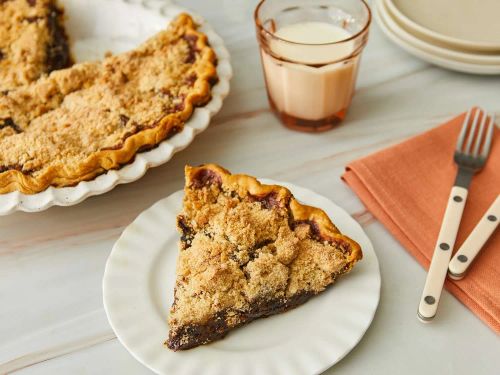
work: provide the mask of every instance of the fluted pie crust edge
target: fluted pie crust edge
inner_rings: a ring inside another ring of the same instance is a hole
[[[360,246],[357,242],[342,234],[322,209],[306,205],[299,202],[287,188],[279,185],[269,185],[260,183],[255,177],[243,174],[232,174],[227,170],[220,166],[215,164],[206,164],[196,167],[186,166],[185,170],[186,180],[186,186],[191,186],[197,183],[200,174],[204,171],[210,171],[220,178],[222,185],[229,190],[236,191],[240,197],[245,197],[249,195],[262,198],[272,196],[274,200],[279,202],[288,209],[295,222],[308,222],[314,225],[317,231],[317,237],[322,240],[330,243],[341,242],[348,243],[350,252],[347,255],[347,265],[345,272],[351,270],[355,263],[362,259],[362,251]]]
[[[100,150],[90,155],[78,165],[68,169],[52,166],[46,169],[44,173],[35,177],[15,169],[10,169],[0,173],[0,194],[5,194],[10,192],[17,191],[27,194],[33,194],[43,191],[50,186],[59,187],[75,186],[82,181],[88,181],[110,170],[117,169],[133,161],[135,154],[156,147],[159,143],[182,131],[185,123],[191,116],[195,107],[205,105],[211,99],[211,85],[217,80],[216,65],[216,54],[210,46],[206,35],[201,32],[197,31],[197,26],[189,14],[180,14],[175,22],[177,27],[198,37],[196,41],[196,47],[199,51],[199,63],[197,71],[197,78],[193,85],[193,90],[185,97],[183,111],[167,114],[153,127],[145,129],[126,138],[120,146],[114,149]]]

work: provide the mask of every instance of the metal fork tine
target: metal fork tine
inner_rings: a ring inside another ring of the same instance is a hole
[[[487,158],[489,154],[493,137],[493,133],[495,125],[495,116],[494,114],[490,117],[490,121],[485,140],[481,155],[485,158]]]
[[[471,128],[469,132],[467,141],[466,146],[464,152],[466,154],[470,154],[470,151],[475,132],[479,118],[479,114],[481,113],[481,109],[477,108],[474,115]]]
[[[477,158],[482,142],[483,144],[483,133],[488,117],[488,112],[485,111],[480,123],[480,125],[476,139],[473,150],[473,156]]]
[[[470,117],[472,112],[472,107],[467,113],[463,123],[461,131],[458,139],[457,144],[456,151],[461,152],[467,132],[468,125]]]

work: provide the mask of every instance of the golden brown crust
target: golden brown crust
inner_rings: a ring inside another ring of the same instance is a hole
[[[357,261],[362,259],[362,250],[358,243],[341,233],[322,209],[302,204],[296,200],[288,189],[282,186],[261,184],[255,177],[242,174],[232,174],[222,167],[215,164],[207,164],[196,167],[185,166],[186,186],[190,186],[195,183],[197,177],[201,171],[208,170],[212,171],[218,176],[220,176],[222,185],[228,187],[228,190],[236,191],[241,197],[245,197],[249,195],[257,197],[265,197],[273,194],[273,197],[285,207],[289,201],[288,208],[294,220],[298,222],[312,222],[316,224],[320,238],[329,242],[341,241],[349,244],[348,266],[350,270]]]
[[[43,169],[43,173],[38,172],[34,175],[15,167],[4,171],[0,168],[0,193],[8,193],[16,190],[28,194],[33,194],[44,190],[50,186],[60,187],[76,185],[80,181],[90,180],[109,170],[119,168],[133,159],[136,153],[142,150],[153,147],[182,129],[185,122],[192,114],[194,107],[205,104],[211,98],[211,84],[216,78],[216,57],[214,51],[210,48],[206,35],[196,30],[196,25],[188,14],[181,14],[171,25],[169,30],[180,35],[195,36],[196,60],[196,78],[189,92],[185,97],[182,109],[172,113],[165,113],[163,117],[152,126],[148,126],[141,130],[125,138],[121,143],[107,149],[101,149],[91,154],[85,159],[73,165],[54,165]],[[45,79],[50,80],[52,76],[62,75],[66,71],[56,71]],[[78,69],[78,65],[74,65],[71,69]]]

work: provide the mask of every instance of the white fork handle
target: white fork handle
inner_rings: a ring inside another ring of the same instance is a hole
[[[493,233],[497,227],[500,221],[500,194],[481,219],[468,237],[454,256],[449,265],[448,275],[453,279],[458,280],[463,278],[468,268],[488,239]]]
[[[443,286],[446,276],[453,248],[456,238],[465,204],[468,192],[465,188],[454,186],[451,191],[433,255],[418,310],[418,317],[421,321],[426,322],[431,321],[436,314]]]

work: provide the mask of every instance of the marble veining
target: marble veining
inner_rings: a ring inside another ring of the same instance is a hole
[[[183,165],[216,162],[232,170],[294,183],[316,191],[342,206],[360,222],[373,242],[381,264],[382,280],[381,302],[373,324],[359,345],[345,358],[324,374],[422,374],[494,374],[500,365],[497,353],[498,339],[493,332],[445,291],[442,299],[439,318],[430,326],[424,326],[416,320],[416,309],[426,274],[340,180],[345,165],[350,161],[422,132],[477,103],[500,116],[500,78],[475,76],[446,71],[415,59],[391,44],[373,23],[369,43],[363,55],[356,94],[345,122],[335,130],[320,135],[296,133],[282,127],[268,109],[251,14],[257,0],[181,0],[180,4],[202,14],[225,40],[231,54],[234,71],[230,94],[209,128],[165,165],[149,170],[143,178],[72,207],[54,207],[38,214],[18,213],[0,219],[0,373],[39,374],[150,374],[149,370],[136,361],[118,342],[107,321],[102,305],[101,283],[105,262],[113,244],[125,226],[147,207],[183,186]]]

